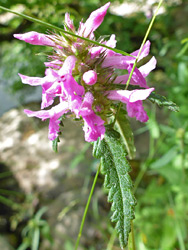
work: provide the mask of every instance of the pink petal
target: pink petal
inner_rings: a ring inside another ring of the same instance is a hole
[[[129,102],[134,103],[132,102],[136,102],[140,100],[144,100],[150,95],[153,90],[154,92],[154,88],[150,88],[146,89],[142,89],[136,90],[131,91],[131,94],[129,98]]]
[[[108,99],[114,100],[118,100],[122,102],[127,104],[127,111],[129,116],[132,117],[136,117],[136,119],[142,122],[146,122],[148,119],[148,117],[146,113],[142,104],[142,100],[145,100],[150,94],[154,89],[155,88],[151,88],[149,89],[142,89],[130,91],[126,90],[115,90],[109,91],[107,92],[108,96],[107,95]]]
[[[94,99],[94,98],[91,92],[87,92],[84,97],[84,99],[80,108],[79,115],[82,116],[86,116],[91,114],[92,112],[93,114],[92,106]]]
[[[110,38],[106,43],[106,44],[108,47],[115,48],[116,46],[117,40],[116,42],[115,36],[113,33]],[[106,50],[107,54],[106,52],[107,56],[112,56],[116,53],[114,51],[106,49],[108,50]],[[105,48],[102,49],[105,50]]]
[[[42,96],[41,109],[43,109],[47,107],[48,107],[53,104],[55,96],[56,95],[51,96],[53,95],[46,94],[45,92],[41,94],[43,95]]]
[[[51,117],[51,113],[50,110],[38,111],[33,111],[25,109],[24,108],[24,112],[29,116],[27,117],[35,117],[39,118],[43,120],[45,120]]]
[[[135,67],[134,71],[131,78],[132,79],[131,84],[133,85],[137,85],[144,88],[148,88],[145,78],[144,78],[138,68]],[[129,73],[131,73],[133,66],[133,64],[131,64],[127,69]]]
[[[142,122],[147,122],[149,118],[148,119],[147,113],[146,113],[142,104],[142,101],[136,101],[138,102],[130,103],[128,101],[127,105],[127,108],[128,116],[132,117],[136,117],[136,119]]]
[[[68,28],[73,31],[75,30],[73,22],[70,18],[70,17],[69,13],[65,13],[65,23]]]
[[[112,56],[106,57],[102,65],[102,67],[112,67],[120,69],[127,69],[128,65],[130,64],[134,64],[136,58],[128,56],[123,56],[119,54],[115,54]],[[149,54],[150,46],[150,41],[147,41],[143,47],[142,51],[139,57],[139,61],[143,58],[147,56]],[[137,56],[139,51],[140,50],[138,50],[134,52],[130,54],[136,56]]]
[[[31,85],[32,86],[38,86],[43,84],[44,82],[44,78],[36,77],[31,77],[23,75],[19,73],[18,74],[20,77],[22,81],[22,83]]]
[[[147,41],[146,42],[143,47],[138,60],[139,61],[145,57],[148,56],[150,50],[150,46],[151,44],[149,40]],[[125,56],[128,63],[134,63],[135,59],[135,58],[127,56]],[[137,57],[138,53],[139,53],[139,49],[130,54],[132,55],[136,57]]]
[[[106,14],[108,7],[109,9],[110,3],[109,1],[108,3],[103,6],[100,8],[92,12],[89,17],[85,23],[82,27],[80,31],[80,35],[81,34],[85,37],[87,37],[94,31],[98,28],[103,21],[104,17]]]
[[[14,34],[13,36],[18,39],[21,40],[22,40],[33,45],[38,45],[53,46],[51,47],[55,46],[55,44],[51,39],[47,38],[50,37],[50,36],[43,34],[32,31],[30,32],[29,32],[22,34]]]
[[[148,89],[138,89],[130,91],[128,90],[113,90],[106,92],[108,94],[107,98],[111,100],[121,101],[121,102],[125,103],[132,102],[130,103],[137,102],[139,100],[144,100],[149,96],[152,91],[154,91],[154,88],[150,88]]]
[[[85,140],[89,142],[96,141],[99,137],[102,140],[104,137],[105,132],[104,121],[98,116],[94,113],[93,114],[83,117],[84,122],[84,126],[83,129],[85,133]]]
[[[129,76],[129,74],[124,74],[126,75],[121,75],[116,77],[114,81],[115,84],[126,84],[128,80]],[[131,85],[131,80],[130,83]]]
[[[144,88],[149,88],[146,83],[146,81],[140,71],[136,68],[135,69],[131,78],[130,83],[132,85],[137,85]],[[114,82],[116,84],[126,84],[128,80],[129,76],[129,74],[124,74],[126,75],[122,75],[117,77],[116,78]],[[131,72],[132,68],[132,64],[131,66],[128,66],[129,72]]]
[[[99,136],[102,140],[104,137],[105,129],[104,125],[104,121],[98,116],[96,115],[92,109],[92,105],[94,100],[94,98],[91,92],[87,92],[84,97],[84,99],[80,108],[79,112],[79,116],[83,116],[82,117],[84,121],[84,125],[83,129],[85,133],[85,140],[89,142],[94,141],[96,141],[98,138]]]
[[[59,60],[53,60],[55,61],[48,62],[44,62],[45,66],[48,67],[52,67],[56,69],[60,69],[62,65],[62,62]]]
[[[39,118],[43,120],[50,118],[49,127],[49,131],[48,138],[51,140],[55,140],[53,139],[57,138],[59,130],[59,125],[60,121],[59,119],[63,114],[67,113],[69,109],[68,104],[69,103],[63,102],[48,110],[40,111],[36,111],[26,110],[25,108],[24,112],[30,117],[35,117]]]
[[[97,73],[95,71],[91,70],[88,71],[83,74],[83,81],[88,85],[94,85],[96,83],[97,79]]]
[[[93,47],[90,49],[91,59],[92,59],[99,55],[101,52],[106,51],[106,56],[111,56],[115,54],[115,52],[109,49],[107,49],[103,47],[97,46],[98,47]],[[109,40],[105,42],[102,43],[106,45],[109,47],[114,48],[116,47],[116,43],[117,41],[115,40],[115,36],[116,35],[112,34]]]
[[[68,56],[64,62],[62,67],[61,68],[58,72],[58,73],[60,76],[65,74],[69,74],[72,75],[72,70],[74,69],[76,61],[77,60],[75,56],[71,55],[73,56]]]
[[[145,77],[147,77],[150,72],[154,69],[155,69],[157,61],[155,58],[156,57],[152,57],[149,62],[139,68],[139,70],[145,79]]]
[[[131,94],[131,91],[125,90],[112,90],[107,92],[106,91],[107,97],[107,98],[111,100],[120,101],[126,103],[128,102]]]
[[[49,131],[48,136],[49,140],[55,140],[58,136],[59,130],[60,132],[59,128],[60,120],[56,119],[52,117],[49,122]]]
[[[123,56],[120,55],[116,56],[110,56],[106,57],[102,64],[103,69],[104,68],[107,67],[111,67],[121,69],[126,69],[128,68],[128,64],[126,56]]]
[[[90,49],[90,53],[91,59],[93,59],[98,56],[99,56],[101,52],[103,49],[103,47],[97,46],[98,47],[93,47]]]
[[[58,73],[59,72],[55,70],[50,68],[47,68],[45,71],[45,76],[46,74],[45,80],[48,82],[55,82],[59,76]]]
[[[84,95],[85,91],[84,87],[78,84],[74,79],[72,75],[67,74],[62,76],[61,75],[61,79],[63,90],[65,93],[68,99],[69,98],[72,102],[78,95],[79,97]]]

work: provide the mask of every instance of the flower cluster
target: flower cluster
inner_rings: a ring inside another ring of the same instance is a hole
[[[60,127],[61,117],[65,114],[71,114],[76,118],[83,120],[83,129],[85,133],[85,140],[89,142],[96,141],[99,137],[103,139],[105,132],[105,126],[108,122],[109,116],[112,115],[112,108],[116,107],[115,103],[119,101],[126,104],[127,113],[130,117],[134,117],[141,122],[146,122],[148,118],[143,106],[142,101],[146,99],[154,89],[147,86],[145,78],[156,66],[156,61],[153,56],[149,62],[139,68],[135,68],[130,83],[132,85],[137,85],[139,89],[129,90],[122,90],[121,86],[126,84],[139,50],[132,53],[134,57],[128,56],[124,56],[101,46],[97,46],[83,39],[69,35],[49,34],[48,35],[35,32],[29,32],[24,34],[15,34],[14,37],[34,45],[39,45],[50,46],[54,50],[53,54],[49,57],[49,61],[45,63],[46,69],[44,78],[36,77],[31,77],[19,74],[23,83],[35,86],[41,85],[42,89],[42,97],[41,110],[37,111],[23,110],[30,117],[37,117],[43,120],[49,119],[49,139],[53,140],[57,138],[60,132]],[[95,40],[94,31],[100,26],[111,3],[108,3],[91,13],[89,17],[85,23],[81,22],[77,31],[68,13],[65,14],[65,30],[70,31],[80,36],[91,40]],[[107,42],[102,37],[100,43],[115,49],[116,43],[115,36],[113,33]],[[139,59],[140,60],[149,54],[150,42],[147,40],[140,54]],[[119,76],[116,73],[116,69],[127,69],[127,74]],[[54,105],[49,109],[45,109],[53,104],[56,98],[58,105]]]

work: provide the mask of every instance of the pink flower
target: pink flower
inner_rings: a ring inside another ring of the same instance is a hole
[[[156,67],[156,60],[153,56],[150,61],[139,68],[135,67],[130,83],[145,89],[125,90],[120,90],[119,84],[126,84],[133,67],[136,55],[138,57],[139,49],[132,53],[134,57],[124,56],[101,46],[95,46],[80,38],[76,38],[66,34],[67,38],[58,34],[48,35],[35,32],[29,32],[24,34],[14,34],[16,38],[35,45],[44,45],[52,47],[54,51],[49,57],[50,61],[45,63],[46,68],[44,77],[32,77],[19,74],[23,83],[33,86],[41,86],[42,90],[42,94],[41,111],[24,110],[26,114],[31,117],[37,117],[43,120],[49,119],[49,139],[54,140],[59,135],[60,131],[59,127],[61,116],[69,112],[76,118],[82,119],[83,123],[83,129],[85,133],[85,140],[89,142],[104,138],[105,130],[105,124],[108,124],[109,118],[111,114],[111,106],[115,100],[126,104],[127,113],[130,117],[134,117],[141,122],[146,122],[148,118],[143,106],[142,101],[146,99],[155,88],[149,88],[146,82],[146,76]],[[91,13],[85,23],[81,22],[77,32],[71,19],[68,13],[65,14],[65,29],[72,31],[81,36],[96,40],[95,39],[94,31],[101,25],[111,3],[108,3]],[[116,40],[113,33],[108,40],[102,39],[100,43],[112,48],[116,48]],[[149,54],[150,44],[148,40],[144,45],[139,57],[138,62]],[[129,72],[124,75],[116,76],[116,69],[125,69]],[[57,105],[50,107],[54,102],[56,100]],[[43,109],[50,108],[47,110]]]
[[[136,117],[136,119],[142,122],[146,122],[148,119],[148,117],[142,105],[142,103],[141,101],[146,99],[154,89],[155,88],[147,88],[149,89],[132,90],[134,91],[124,90],[112,90],[107,92],[108,98],[108,99],[116,101],[120,101],[126,104],[127,104],[127,111],[129,116],[132,117]]]
[[[144,65],[139,68],[140,69],[136,68],[135,69],[132,76],[130,83],[132,85],[137,85],[143,88],[150,88],[147,85],[145,78],[154,68],[155,70],[156,65],[156,61],[155,57],[152,57],[150,61]],[[128,80],[129,76],[129,74],[127,74],[123,75],[117,76],[114,82],[115,83],[120,84],[126,84]],[[128,72],[130,73],[132,69],[133,65],[134,64],[130,64],[128,67]]]
[[[49,126],[49,131],[48,138],[51,140],[55,140],[53,139],[57,138],[59,131],[59,125],[60,121],[59,119],[61,116],[69,111],[68,103],[64,102],[59,104],[54,107],[53,106],[50,110],[36,111],[32,111],[25,109],[24,112],[30,117],[37,117],[43,120],[50,119]]]
[[[100,137],[101,141],[104,137],[105,131],[104,122],[100,117],[96,115],[92,109],[92,105],[94,100],[92,93],[88,92],[87,92],[85,96],[81,107],[79,113],[82,117],[84,121],[84,125],[83,129],[85,133],[85,140],[89,142],[94,141],[95,141]]]
[[[46,76],[42,78],[36,77],[31,77],[20,74],[18,75],[20,76],[22,81],[24,84],[28,84],[32,86],[37,86],[41,85],[42,89],[42,98],[41,109],[43,109],[53,104],[56,94],[60,92],[60,85],[58,88],[57,85],[55,83],[57,79],[58,73],[53,70],[49,68],[49,69],[45,71]]]

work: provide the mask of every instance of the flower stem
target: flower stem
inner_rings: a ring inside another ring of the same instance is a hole
[[[79,233],[77,237],[77,240],[75,246],[75,250],[79,249],[78,248],[80,239],[82,234],[83,228],[85,221],[85,220],[88,210],[91,200],[91,198],[93,194],[94,189],[97,181],[101,166],[101,165],[100,163],[94,179],[90,193],[88,199],[87,204],[86,204],[84,212],[81,223]]]
[[[113,229],[113,234],[112,232],[111,237],[109,241],[107,246],[107,250],[112,250],[114,245],[114,242],[117,236],[117,233],[115,229]]]
[[[47,27],[51,29],[53,29],[69,35],[86,41],[90,43],[92,43],[98,46],[100,46],[113,51],[120,54],[128,56],[134,57],[136,56],[131,55],[128,53],[124,51],[118,49],[112,48],[106,45],[93,40],[91,40],[85,37],[83,37],[71,32],[58,27],[59,26],[56,26],[41,20],[18,12],[12,10],[4,7],[2,6],[0,6],[0,10],[1,9],[8,12],[12,13],[28,20],[32,22],[34,22]]]
[[[158,11],[162,4],[163,0],[160,0],[159,5],[158,3],[157,9],[149,25],[145,35],[143,39],[142,43],[137,56],[135,60],[134,64],[128,79],[125,87],[125,90],[127,90],[134,71],[137,64],[137,62],[142,51],[144,45],[147,39],[152,27],[158,12]],[[117,120],[118,114],[119,114],[122,103],[120,103],[116,114],[115,117],[113,124],[115,124],[116,120]]]
[[[136,250],[135,242],[134,231],[133,221],[131,221],[131,231],[129,235],[128,246],[128,250]]]
[[[127,90],[132,76],[138,60],[141,53],[144,45],[147,39],[152,27],[158,12],[158,11],[162,4],[163,0],[160,0],[159,5],[158,3],[157,9],[154,15],[153,16],[151,21],[149,25],[145,35],[142,42],[141,46],[135,61],[132,69],[127,82],[126,84],[126,88],[125,89]]]

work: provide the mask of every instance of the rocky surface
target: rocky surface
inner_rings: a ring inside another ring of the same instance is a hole
[[[56,178],[57,180],[56,172],[63,177],[67,172],[73,157],[77,155],[84,146],[84,141],[81,135],[82,131],[81,126],[69,120],[65,121],[65,125],[59,148],[59,153],[53,152],[51,143],[48,139],[48,129],[47,122],[43,125],[35,118],[28,118],[23,112],[23,110],[12,109],[12,110],[4,114],[0,120],[0,139],[1,143],[0,148],[0,161],[6,163],[10,168],[21,187],[26,193],[31,193],[34,189],[48,191],[57,185]],[[76,174],[76,169],[73,170],[74,174]],[[61,165],[61,171],[59,169]]]
[[[12,173],[18,184],[21,192],[28,196],[32,194],[34,198],[30,205],[36,210],[44,206],[48,207],[45,217],[50,226],[52,237],[54,240],[53,248],[46,239],[41,242],[41,250],[52,249],[54,250],[59,249],[67,242],[75,241],[79,228],[84,206],[87,200],[89,188],[88,187],[93,179],[91,167],[92,158],[91,157],[91,149],[85,144],[82,129],[80,124],[75,122],[70,119],[65,120],[64,124],[63,133],[59,147],[59,153],[53,153],[51,142],[48,139],[48,122],[41,123],[39,119],[35,118],[28,118],[24,113],[22,109],[12,109],[3,115],[0,119],[0,162],[6,165]],[[86,223],[87,227],[85,234],[85,240],[90,235],[95,235],[95,229],[92,229],[91,223]],[[82,242],[86,242],[83,237]],[[105,195],[103,200],[106,202]]]
[[[8,168],[14,176],[10,177],[16,181],[7,188],[18,190],[26,196],[27,201],[29,196],[29,202],[22,200],[18,201],[25,209],[21,218],[11,233],[15,238],[19,235],[29,219],[31,219],[40,208],[47,207],[47,211],[44,215],[46,221],[48,222],[53,240],[53,245],[43,236],[40,246],[40,250],[74,249],[74,245],[79,229],[82,216],[94,174],[96,170],[97,162],[92,157],[91,147],[85,143],[81,124],[70,119],[65,119],[58,153],[53,152],[51,143],[48,138],[48,121],[42,122],[36,118],[29,118],[24,114],[23,109],[12,109],[3,115],[0,119],[0,163]],[[98,182],[86,222],[83,235],[81,240],[82,246],[80,249],[89,249],[93,245],[95,249],[103,250],[104,242],[104,238],[108,239],[112,233],[108,232],[110,220],[108,216],[110,207],[106,200],[106,195],[102,192],[103,176]],[[146,149],[148,142],[148,138],[143,134],[136,137],[137,148],[142,145],[137,153],[137,158],[142,158],[146,153]],[[29,109],[35,110],[39,109],[38,105],[34,104]],[[139,163],[135,161],[132,163],[133,169]],[[134,123],[135,130],[138,129],[138,123]],[[132,178],[138,172],[134,169]],[[19,229],[20,223],[23,224],[23,220],[25,224]],[[11,216],[11,212],[6,215]],[[0,220],[3,215],[0,214]],[[9,223],[8,217],[6,222]],[[143,140],[145,145],[143,148]]]

